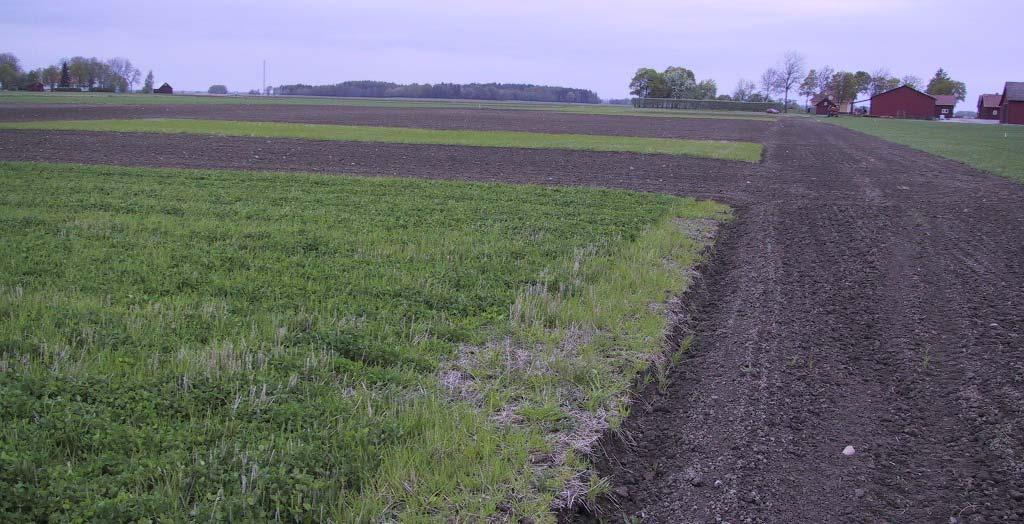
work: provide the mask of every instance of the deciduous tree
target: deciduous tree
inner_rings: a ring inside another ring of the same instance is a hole
[[[717,92],[717,84],[715,80],[711,79],[708,79],[701,81],[697,84],[695,89],[694,98],[699,99],[712,99],[716,98]]]
[[[762,73],[760,80],[763,99],[766,101],[770,100],[771,94],[777,91],[779,74],[778,71],[773,68],[769,68]]]
[[[667,92],[665,96],[678,99],[685,99],[696,98],[694,95],[697,84],[695,76],[693,71],[683,67],[669,66],[661,75]],[[652,93],[651,97],[660,97],[656,94]]]
[[[13,53],[0,53],[0,83],[5,90],[12,90],[17,89],[22,75],[22,71],[19,59]]]
[[[954,80],[940,67],[929,82],[927,88],[927,93],[935,95],[954,95],[958,101],[965,101],[966,87],[964,82]]]
[[[912,75],[906,75],[901,78],[901,84],[911,87],[915,89],[921,89],[923,82],[919,77]]]
[[[750,101],[751,97],[755,94],[756,86],[752,81],[744,79],[739,79],[732,95],[733,100],[738,101]]]
[[[857,95],[861,90],[862,86],[855,73],[841,71],[834,74],[826,87],[825,92],[834,96],[837,102],[852,101],[856,99]]]
[[[802,55],[794,51],[790,51],[785,54],[780,63],[780,67],[775,70],[775,91],[783,93],[784,110],[788,112],[789,98],[789,93],[796,88],[805,70],[805,61]]]
[[[41,70],[41,80],[43,83],[48,85],[51,90],[55,89],[61,81],[61,76],[62,70],[55,65],[51,65]]]
[[[149,70],[145,78],[142,90],[143,93],[153,93],[154,85],[154,76],[152,70]]]
[[[818,87],[819,83],[818,78],[818,73],[814,68],[810,69],[799,87],[799,95],[805,96],[805,105],[809,105],[809,99],[818,93]]]
[[[868,94],[872,96],[900,87],[901,83],[899,78],[893,77],[887,69],[882,68],[876,70],[872,73],[869,85]]]
[[[835,74],[835,70],[831,67],[826,65],[819,69],[818,74],[818,80],[817,93],[819,94],[828,92],[828,88]]]
[[[657,92],[665,89],[665,84],[664,80],[661,74],[652,68],[639,68],[630,83],[630,94],[640,98],[645,98],[652,97],[652,92]]]

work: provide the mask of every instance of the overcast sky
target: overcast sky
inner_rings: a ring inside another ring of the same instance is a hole
[[[212,83],[223,83],[236,92],[260,87],[262,59],[267,59],[268,84],[299,83],[316,84],[365,79],[426,83],[449,82],[518,82],[590,88],[604,98],[627,97],[629,79],[638,67],[686,66],[700,78],[716,79],[720,93],[730,93],[740,77],[755,80],[787,50],[802,52],[811,67],[827,64],[836,69],[872,71],[883,66],[896,75],[912,74],[927,80],[939,66],[969,86],[965,109],[973,108],[979,93],[1000,91],[1005,80],[1024,81],[1024,0],[1003,0],[981,3],[946,0],[855,0],[841,3],[816,0],[652,0],[641,2],[522,0],[494,3],[483,0],[377,0],[364,2],[300,0],[251,1],[181,0],[0,1],[0,51],[14,52],[28,69],[48,65],[74,55],[130,58],[142,71],[153,69],[158,84],[167,81],[179,90],[204,90]]]

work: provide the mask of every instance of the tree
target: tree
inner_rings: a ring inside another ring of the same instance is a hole
[[[666,91],[665,96],[678,99],[684,99],[697,98],[694,95],[697,84],[693,71],[682,67],[670,66],[661,74]],[[652,93],[651,97],[660,97],[656,94]]]
[[[763,98],[766,102],[770,100],[770,95],[777,90],[779,74],[774,68],[770,68],[762,73],[760,81],[763,94]]]
[[[805,96],[805,105],[809,105],[809,99],[818,93],[818,84],[819,86],[818,73],[814,68],[810,69],[799,87],[799,95]]]
[[[834,74],[826,87],[825,92],[832,95],[838,103],[855,100],[856,96],[860,89],[857,79],[854,73],[841,71]]]
[[[19,60],[13,53],[0,53],[0,83],[3,89],[10,90],[18,89],[17,88],[22,75],[22,71]]]
[[[655,70],[650,68],[639,68],[636,72],[630,84],[630,94],[642,98],[655,97],[666,90],[665,81],[661,74]]]
[[[819,94],[824,93],[828,93],[828,88],[835,74],[835,70],[831,67],[826,65],[819,69],[818,74],[818,87],[817,91]]]
[[[140,74],[139,70],[126,58],[115,57],[110,59],[105,62],[105,71],[108,75],[107,86],[125,92],[130,91],[134,85],[138,83]]]
[[[208,89],[208,93],[210,94],[227,95],[228,91],[225,85],[215,84],[217,85],[211,85]]]
[[[888,70],[883,68],[875,70],[871,75],[868,92],[871,97],[901,86],[900,79],[893,77]]]
[[[934,95],[954,95],[958,101],[965,101],[966,87],[963,82],[953,80],[942,68],[939,68],[932,79],[928,82],[927,93]]]
[[[698,83],[695,88],[694,99],[712,99],[716,98],[717,92],[717,83],[712,79],[707,79]]]
[[[38,70],[31,70],[24,74],[20,81],[20,85],[24,86],[36,83],[42,81],[42,70],[36,69]]]
[[[744,79],[740,79],[737,83],[732,96],[732,99],[736,101],[750,101],[751,97],[755,94],[756,88],[755,84],[751,81]]]
[[[67,61],[62,62],[59,84],[59,88],[67,89],[71,87],[71,76],[69,71],[69,67]]]
[[[804,75],[805,67],[805,61],[801,54],[789,50],[784,56],[780,64],[779,69],[775,70],[775,90],[784,94],[784,111],[788,112],[789,100],[789,94],[793,89],[797,87],[800,77]]]
[[[920,78],[913,75],[906,75],[901,78],[901,84],[915,89],[920,89],[923,83],[923,82]]]
[[[61,69],[54,65],[51,65],[41,70],[41,82],[48,85],[51,90],[55,90],[61,79]]]
[[[857,90],[854,94],[854,98],[857,98],[862,93],[866,93],[870,89],[871,81],[871,75],[864,71],[857,71],[854,75],[854,80]]]
[[[139,69],[132,66],[125,79],[128,85],[129,92],[133,90],[135,84],[139,83],[141,73]]]
[[[142,90],[143,93],[149,94],[153,93],[154,85],[154,76],[152,70],[149,70],[145,78]]]

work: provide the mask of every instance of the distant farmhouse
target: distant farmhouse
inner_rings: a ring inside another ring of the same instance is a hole
[[[930,95],[935,99],[934,108],[934,117],[938,118],[942,117],[947,118],[953,118],[955,106],[957,102],[957,99],[955,95]]]
[[[984,94],[979,96],[977,107],[977,118],[989,120],[1000,120],[1000,110],[1002,94],[998,93],[993,94]]]
[[[852,101],[846,100],[837,102],[832,94],[818,94],[811,98],[811,103],[815,108],[815,114],[820,115],[827,115],[834,106],[839,113],[852,113]]]
[[[159,94],[173,94],[173,88],[169,84],[165,82],[158,88],[153,91],[154,93]]]
[[[1006,82],[1000,101],[1000,122],[1006,124],[1019,124],[1024,125],[1024,82]]]

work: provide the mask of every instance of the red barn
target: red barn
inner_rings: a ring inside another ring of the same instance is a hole
[[[870,99],[870,109],[869,114],[872,116],[915,119],[931,119],[935,117],[936,111],[936,99],[932,96],[921,92],[911,87],[905,85],[879,94]]]
[[[1024,82],[1007,82],[1004,87],[1004,91],[1000,100],[1000,122],[1006,124],[1019,124],[1024,125]]]
[[[44,92],[44,84],[37,82],[33,82],[24,87],[26,91],[39,92]]]
[[[979,96],[977,111],[977,118],[989,120],[1000,120],[1000,108],[1001,94],[996,93],[994,94],[984,94]]]
[[[173,94],[173,88],[169,84],[165,82],[158,88],[153,91],[154,93],[159,94]]]
[[[936,118],[943,117],[948,118],[954,118],[954,112],[957,101],[956,96],[952,95],[930,95],[935,98],[934,117]]]

